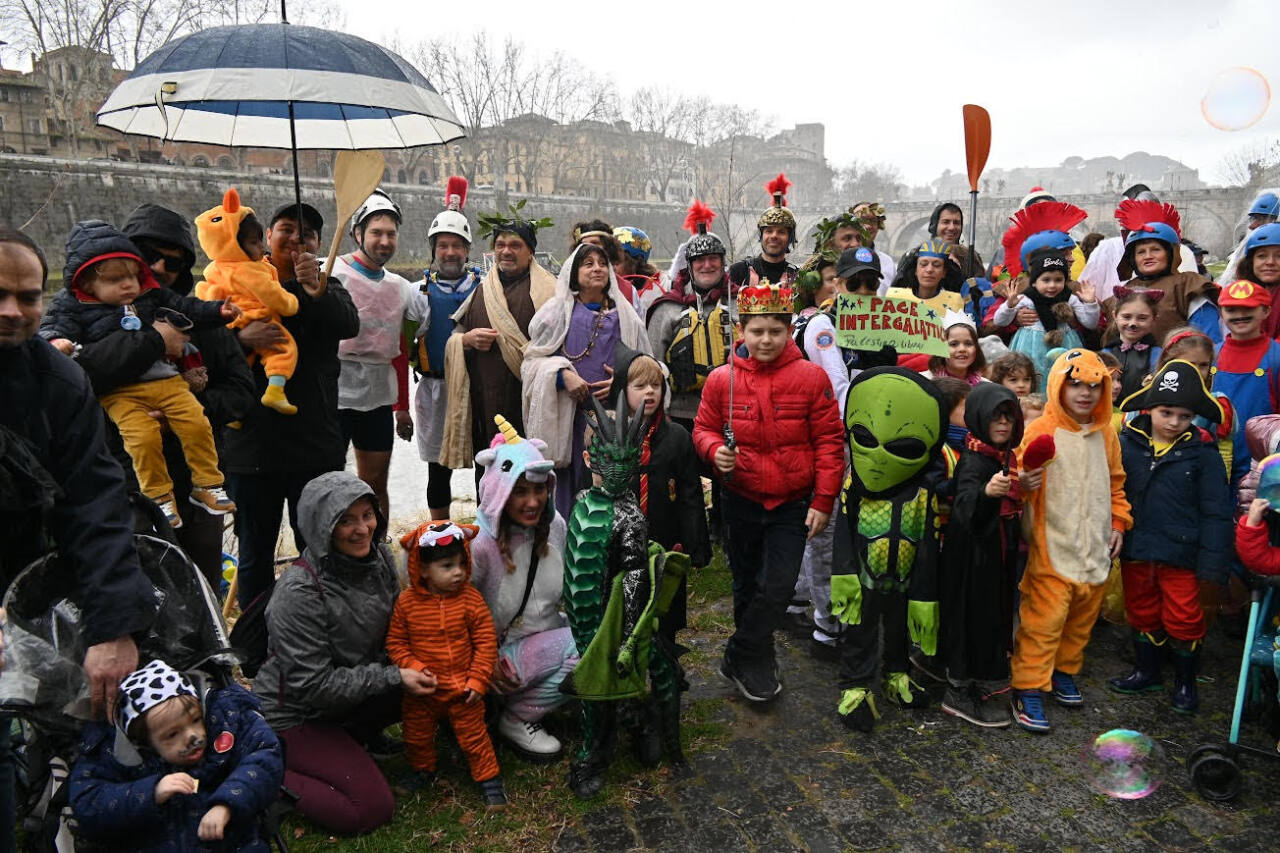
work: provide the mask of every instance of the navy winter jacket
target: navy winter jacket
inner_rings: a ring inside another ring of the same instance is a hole
[[[142,749],[142,764],[128,767],[117,760],[113,750],[117,729],[103,722],[88,725],[82,738],[82,752],[70,776],[70,801],[80,834],[113,845],[113,849],[142,851],[238,850],[243,851],[269,851],[259,827],[263,812],[278,796],[284,773],[282,749],[276,736],[260,713],[258,699],[234,683],[207,693],[204,710],[208,742],[201,762],[185,771],[199,781],[199,791],[190,795],[174,795],[163,805],[156,805],[154,791],[161,777],[181,770],[165,763],[153,751]],[[220,803],[232,810],[222,843],[199,841],[197,828],[206,811]]]
[[[1125,425],[1120,437],[1123,466],[1126,474],[1125,491],[1133,513],[1133,527],[1123,540],[1122,559],[1160,562],[1195,570],[1200,579],[1225,582],[1232,557],[1233,535],[1232,504],[1223,461],[1213,437],[1193,426],[1163,455],[1156,458],[1150,437],[1150,416],[1141,415]]]
[[[155,613],[152,587],[140,567],[132,536],[132,522],[121,467],[109,454],[104,438],[104,416],[81,369],[45,341],[35,337],[16,347],[0,347],[0,423],[31,443],[32,453],[60,487],[43,536],[39,526],[29,527],[19,541],[0,540],[0,591],[27,562],[43,554],[46,536],[61,552],[59,588],[66,590],[83,611],[87,646],[146,630]]]

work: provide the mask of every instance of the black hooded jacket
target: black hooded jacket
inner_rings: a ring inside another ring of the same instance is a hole
[[[182,313],[198,328],[216,328],[226,322],[221,315],[221,301],[212,302],[201,300],[160,287],[135,246],[123,233],[102,220],[89,220],[76,223],[67,237],[64,273],[64,290],[57,294],[47,310],[41,328],[41,336],[47,339],[66,338],[82,345],[149,332],[159,339],[159,334],[151,328],[159,309],[164,308]],[[84,294],[82,272],[94,261],[111,257],[129,257],[139,263],[138,281],[142,289],[132,305],[142,323],[142,329],[127,331],[120,326],[123,307],[98,302]],[[123,381],[137,381],[157,359],[153,359]]]
[[[183,252],[184,268],[171,289],[183,295],[190,294],[194,287],[194,279],[191,271],[196,261],[195,245],[189,220],[176,212],[152,203],[143,203],[130,213],[121,230],[133,243],[151,242],[179,249]]]
[[[987,496],[985,489],[992,476],[1003,471],[1002,461],[966,447],[957,463],[952,482],[953,502],[942,551],[941,614],[942,637],[939,643],[952,678],[1000,681],[1008,677],[1007,651],[1012,632],[1012,615],[1019,544],[1018,517],[1001,513],[1004,499]],[[997,409],[1004,404],[1014,417],[1014,429],[1006,445],[1011,456],[1022,439],[1023,425],[1020,407],[1014,392],[996,383],[979,383],[965,400],[965,423],[972,437],[990,445],[990,425]]]
[[[690,557],[693,567],[706,566],[710,559],[710,545],[700,473],[701,467],[690,435],[684,427],[672,421],[659,409],[660,420],[650,439],[650,458],[648,467],[649,497],[647,517],[649,524],[649,538],[669,550],[679,544]],[[610,405],[615,405],[619,395],[626,394],[627,376],[631,364],[640,353],[619,344],[615,358],[615,371],[609,398]],[[641,475],[638,471],[633,480],[633,491],[639,495]]]

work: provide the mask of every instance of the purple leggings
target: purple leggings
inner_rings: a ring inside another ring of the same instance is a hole
[[[286,765],[284,785],[299,796],[297,811],[317,824],[336,834],[351,835],[367,832],[391,820],[395,804],[393,794],[380,770],[361,745],[343,728],[332,724],[309,722],[277,733],[285,748]]]

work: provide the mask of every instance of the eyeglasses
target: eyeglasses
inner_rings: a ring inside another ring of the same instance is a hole
[[[184,254],[179,250],[177,256],[166,254],[150,244],[141,244],[138,248],[148,266],[153,266],[158,260],[163,260],[165,271],[172,273],[179,273],[184,271],[188,268]]]

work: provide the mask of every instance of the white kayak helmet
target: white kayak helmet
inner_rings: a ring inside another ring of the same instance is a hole
[[[351,220],[351,231],[353,240],[367,219],[376,214],[385,213],[393,216],[399,226],[403,221],[401,209],[382,189],[378,188],[374,190],[356,211]]]
[[[468,187],[467,179],[459,176],[453,176],[448,179],[445,196],[446,209],[437,214],[430,225],[427,235],[434,255],[435,239],[441,233],[453,234],[464,240],[469,247],[473,242],[468,218],[461,212],[465,203]]]

